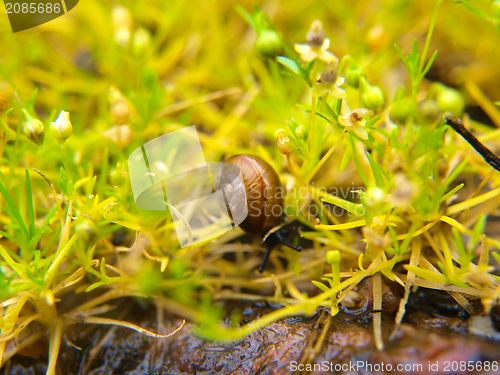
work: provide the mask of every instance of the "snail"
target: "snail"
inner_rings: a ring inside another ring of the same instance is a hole
[[[301,248],[289,243],[285,237],[290,231],[285,229],[282,221],[284,210],[284,190],[276,171],[265,161],[258,156],[240,154],[229,158],[224,162],[238,167],[242,180],[242,184],[232,184],[231,196],[226,197],[226,205],[231,205],[231,201],[246,197],[247,216],[239,225],[246,233],[263,236],[262,242],[267,248],[259,271],[262,273],[271,251],[277,245],[281,244],[301,252]],[[235,180],[234,170],[227,168],[222,172],[221,181],[224,186]]]

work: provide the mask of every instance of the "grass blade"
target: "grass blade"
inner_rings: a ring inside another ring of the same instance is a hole
[[[26,169],[26,186],[28,205],[27,210],[28,208],[29,234],[29,238],[33,237],[33,236],[35,232],[35,220],[34,205],[33,200],[31,183],[28,169]]]

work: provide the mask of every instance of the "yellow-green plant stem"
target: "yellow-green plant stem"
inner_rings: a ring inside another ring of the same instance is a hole
[[[405,137],[405,142],[407,143],[411,140],[413,124],[417,110],[417,97],[418,89],[423,78],[423,71],[425,66],[425,62],[435,26],[437,17],[438,10],[442,0],[437,0],[430,26],[429,27],[426,39],[419,62],[417,72],[414,72],[414,76],[411,77],[411,96],[412,110],[408,119],[407,123],[407,127]]]
[[[317,96],[315,93],[315,88],[317,84],[317,68],[318,62],[317,60],[313,62],[313,67],[311,75],[312,101],[311,106],[311,118],[309,138],[310,138],[310,154],[312,160],[314,153],[315,149],[316,129],[316,116]]]
[[[60,347],[63,327],[63,323],[61,319],[58,319],[52,328],[50,339],[49,360],[48,366],[47,370],[46,375],[56,375],[56,364]]]
[[[327,152],[316,165],[306,178],[304,180],[305,183],[308,183],[316,174],[333,153],[336,149],[338,145],[343,139],[346,133],[346,131],[343,132],[343,133]]]
[[[72,183],[73,181],[69,166],[69,162],[66,149],[64,144],[61,145],[61,150],[63,157],[63,161],[68,178]]]

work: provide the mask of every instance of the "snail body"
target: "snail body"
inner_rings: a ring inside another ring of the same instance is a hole
[[[231,157],[224,162],[230,164],[237,166],[239,169],[241,177],[243,183],[241,187],[236,187],[233,193],[235,197],[241,197],[243,192],[237,190],[245,188],[245,192],[247,207],[247,217],[238,225],[246,232],[252,234],[263,236],[263,243],[268,247],[259,271],[262,272],[270,252],[275,245],[282,244],[299,251],[302,249],[295,246],[287,241],[284,237],[289,231],[282,229],[283,225],[280,225],[284,212],[284,190],[278,175],[274,169],[265,161],[259,157],[251,155],[240,154]],[[223,180],[234,180],[234,175],[227,169],[226,175],[221,176]]]

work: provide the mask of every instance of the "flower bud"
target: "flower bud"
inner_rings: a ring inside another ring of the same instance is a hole
[[[281,49],[281,41],[278,35],[275,31],[271,30],[263,30],[257,37],[255,42],[255,46],[260,56],[266,58],[271,57],[275,57]]]
[[[9,108],[9,105],[7,101],[7,98],[5,93],[0,91],[0,115],[3,114],[4,111]]]
[[[88,219],[85,219],[74,226],[75,231],[78,235],[83,241],[87,242],[93,239],[98,231],[96,226],[94,222]]]
[[[289,146],[288,144],[291,140],[286,136],[284,131],[280,131],[278,134],[277,141],[277,145],[279,150],[282,154],[287,156],[291,154],[292,150]]]
[[[411,103],[409,99],[403,99],[395,102],[393,104],[390,109],[389,114],[390,118],[395,122],[400,124],[404,123],[409,116],[412,110],[412,108]]]
[[[114,38],[117,43],[122,47],[128,44],[130,37],[130,31],[132,27],[133,21],[129,11],[124,6],[118,5],[113,8],[112,13],[112,21],[114,29]]]
[[[360,81],[364,82],[365,87],[364,88],[362,96],[362,100],[364,104],[364,107],[377,112],[381,111],[382,107],[385,103],[385,99],[382,91],[379,87],[370,85],[367,81],[363,79]]]
[[[295,136],[300,139],[305,139],[306,133],[306,131],[303,125],[299,125],[295,130]]]
[[[127,123],[131,116],[131,112],[126,100],[122,99],[111,104],[111,108],[110,110],[112,119],[114,124],[117,125],[121,125]]]
[[[306,36],[306,39],[309,46],[314,47],[321,47],[325,39],[325,35],[323,29],[321,21],[317,20],[315,20],[312,24]]]
[[[112,170],[109,175],[110,181],[113,186],[120,186],[126,183],[128,174],[127,172],[117,168],[117,169]]]
[[[451,112],[454,116],[459,117],[463,114],[465,108],[465,104],[464,100],[461,95],[457,90],[447,87],[443,85],[439,85],[437,90],[436,99],[438,107],[441,112]]]
[[[348,85],[354,88],[359,88],[360,80],[365,75],[364,70],[362,67],[353,67],[351,66],[346,72],[346,81]]]
[[[326,253],[326,259],[327,263],[331,265],[335,264],[339,264],[341,260],[341,254],[339,250],[331,250]]]
[[[43,144],[45,132],[44,126],[41,121],[30,116],[27,111],[23,109],[23,111],[26,117],[26,121],[23,124],[23,132],[31,141],[40,146]]]
[[[119,100],[124,100],[123,96],[119,90],[114,86],[110,86],[109,89],[108,99],[110,103],[113,103]]]
[[[67,138],[71,136],[73,129],[69,116],[69,112],[65,112],[62,109],[58,117],[55,121],[51,123],[49,128],[52,134],[59,144],[63,144]]]
[[[430,121],[435,121],[441,114],[441,113],[435,100],[428,99],[422,100],[424,101],[419,102],[417,106],[420,113],[425,120]]]
[[[118,147],[122,148],[128,145],[132,142],[133,135],[128,125],[115,125],[103,133],[106,138],[116,143]]]
[[[122,5],[118,5],[113,7],[112,12],[112,22],[113,26],[115,29],[124,28],[130,29],[132,27],[133,21],[130,13],[128,9]]]
[[[385,203],[386,194],[383,190],[377,187],[369,187],[366,192],[360,193],[359,192],[363,205],[371,208],[380,207],[381,204]]]
[[[144,28],[140,28],[134,32],[133,36],[132,47],[134,54],[138,56],[143,54],[147,49],[150,43],[150,36],[149,32],[145,29]]]
[[[326,85],[331,85],[335,84],[336,81],[338,76],[338,63],[336,62],[331,62],[333,63],[328,63],[323,70],[320,76],[321,82],[322,83]]]

